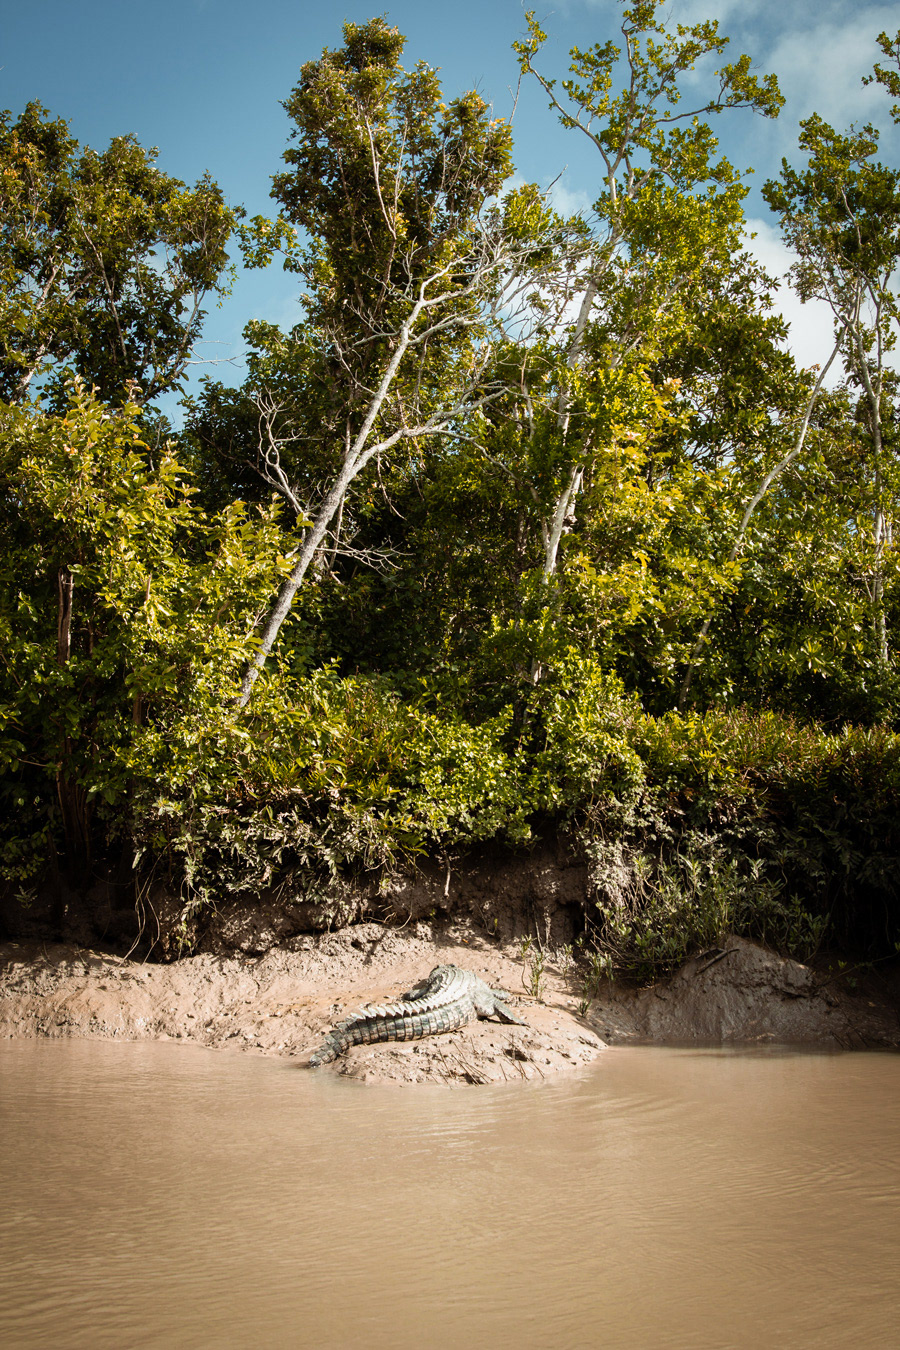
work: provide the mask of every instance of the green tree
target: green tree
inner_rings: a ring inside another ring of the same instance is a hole
[[[897,422],[887,358],[896,342],[900,313],[892,287],[900,258],[900,171],[875,160],[880,136],[872,125],[840,134],[815,114],[801,123],[800,148],[807,156],[806,168],[798,171],[784,160],[780,180],[767,182],[763,191],[771,208],[779,215],[785,239],[798,257],[790,272],[800,299],[825,301],[834,316],[837,350],[841,352],[848,377],[861,394],[860,427],[870,446],[870,552],[862,574],[869,596],[879,660],[887,668],[890,653],[885,600],[885,554],[892,549],[898,487],[897,463],[886,442],[886,430]],[[881,47],[888,55],[900,48],[900,32],[891,44],[882,33]],[[890,73],[876,68],[876,78],[891,90]]]
[[[713,72],[713,95],[684,111],[675,111],[696,65],[706,57],[721,55],[728,43],[713,21],[668,30],[659,20],[660,0],[646,0],[623,9],[622,46],[611,41],[571,52],[571,77],[561,85],[541,74],[534,62],[547,36],[530,12],[528,40],[514,43],[523,73],[537,78],[565,128],[583,133],[601,157],[602,190],[592,207],[592,227],[586,263],[579,259],[576,320],[564,345],[565,368],[576,369],[592,342],[608,363],[619,364],[633,351],[644,351],[663,325],[679,323],[681,297],[693,289],[716,293],[721,272],[739,250],[744,190],[738,175],[725,158],[716,158],[717,142],[706,119],[729,109],[747,108],[772,118],[783,104],[774,75],[757,81],[747,54]],[[580,467],[573,461],[554,515],[565,515],[568,502],[577,493]],[[570,422],[570,391],[563,378],[557,409],[559,435],[565,440]],[[559,522],[555,521],[548,540],[546,565],[551,572]],[[619,93],[612,92],[620,73],[623,77]]]
[[[715,295],[725,286],[740,246],[744,187],[728,160],[716,157],[717,144],[707,119],[728,109],[748,108],[768,116],[776,115],[782,101],[773,75],[757,81],[746,55],[714,72],[711,95],[683,111],[676,109],[698,61],[722,54],[728,41],[711,22],[668,29],[660,22],[656,0],[624,7],[621,46],[611,41],[571,52],[571,77],[560,85],[542,74],[535,63],[546,37],[532,12],[528,14],[529,38],[515,44],[523,74],[536,77],[565,128],[585,134],[600,156],[602,183],[576,267],[565,281],[567,296],[577,311],[574,323],[554,334],[555,370],[552,397],[544,396],[538,418],[529,414],[529,432],[553,444],[552,493],[544,492],[541,581],[546,590],[557,571],[561,540],[577,519],[577,505],[592,467],[607,448],[592,417],[584,417],[578,403],[579,368],[642,369],[682,327],[684,311],[702,295]],[[531,677],[540,678],[541,661],[535,656]]]
[[[133,744],[151,722],[158,731],[193,722],[210,735],[233,688],[234,674],[250,648],[255,621],[278,572],[282,534],[270,510],[261,515],[235,502],[212,518],[194,502],[195,493],[171,446],[152,450],[143,439],[135,403],[114,411],[76,385],[64,415],[42,413],[29,406],[0,405],[0,749],[9,828],[15,857],[16,821],[25,805],[45,823],[60,821],[69,861],[76,870],[90,858],[95,807],[115,808],[126,825]]]
[[[512,167],[510,130],[473,91],[444,105],[436,73],[422,62],[409,72],[399,65],[405,39],[383,20],[344,26],[344,46],[303,67],[301,81],[285,103],[295,126],[285,160],[289,168],[274,179],[274,194],[285,212],[277,227],[258,219],[244,232],[251,260],[262,261],[298,227],[305,233],[287,252],[286,267],[302,279],[305,319],[287,338],[269,326],[250,329],[257,351],[248,392],[257,410],[256,465],[264,480],[287,501],[302,530],[292,571],[273,606],[242,684],[243,706],[317,553],[339,541],[348,489],[365,469],[429,438],[448,434],[500,393],[490,367],[498,336],[516,322],[535,277],[535,265],[551,259],[556,224],[532,188],[495,200]],[[304,480],[313,461],[320,467],[318,491],[310,492]]]
[[[98,389],[102,398],[119,403],[130,396],[146,401],[179,384],[201,329],[206,300],[225,294],[226,245],[236,220],[216,184],[205,178],[192,189],[155,167],[156,152],[143,150],[131,136],[115,137],[103,153],[81,148],[62,119],[51,119],[39,103],[30,103],[18,118],[0,112],[0,398],[19,403],[40,388],[56,407],[66,406],[65,379],[73,373]]]

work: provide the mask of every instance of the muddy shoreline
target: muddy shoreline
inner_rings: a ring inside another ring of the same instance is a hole
[[[202,954],[165,964],[152,964],[73,945],[12,941],[0,944],[0,1037],[87,1037],[122,1040],[172,1040],[288,1057],[302,1067],[333,1023],[366,1002],[394,999],[438,964],[453,961],[511,993],[525,1027],[477,1021],[452,1033],[412,1043],[354,1047],[334,1064],[318,1069],[365,1082],[456,1086],[542,1078],[577,1070],[602,1057],[606,1047],[626,1043],[759,1045],[785,1043],[825,1048],[900,1048],[900,990],[895,972],[873,977],[856,987],[826,967],[814,970],[739,938],[723,939],[721,946],[697,957],[671,978],[639,991],[605,983],[585,1010],[582,972],[567,958],[546,960],[540,1000],[528,994],[529,972],[517,945],[490,938],[476,924],[416,922],[401,928],[373,921],[292,942],[291,949],[274,947],[259,956]]]

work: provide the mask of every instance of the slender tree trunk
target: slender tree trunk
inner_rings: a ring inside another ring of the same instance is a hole
[[[559,547],[566,524],[574,512],[574,503],[581,488],[584,470],[582,465],[576,465],[572,468],[565,487],[557,500],[551,526],[542,525],[545,557],[541,580],[543,587],[548,587],[556,571]],[[532,661],[530,675],[533,685],[540,682],[542,671],[542,663],[535,657]]]
[[[583,483],[584,465],[577,464],[572,466],[567,480],[554,505],[554,512],[550,525],[542,521],[542,537],[544,549],[544,559],[541,578],[542,587],[548,588],[556,572],[560,542],[566,523],[574,512],[574,505]],[[573,372],[580,361],[584,342],[584,336],[598,288],[595,278],[591,276],[580,305],[573,336],[566,359],[566,369]],[[565,381],[560,391],[557,407],[557,431],[564,443],[567,438],[570,420],[571,392],[568,381]],[[530,671],[531,683],[539,684],[542,674],[542,664],[536,656],[532,660]]]
[[[67,859],[72,870],[79,878],[84,875],[90,864],[90,809],[86,790],[78,785],[66,768],[71,762],[72,743],[69,735],[63,737],[62,754],[56,777],[57,794],[66,844]],[[74,578],[71,570],[64,566],[58,572],[57,662],[62,668],[68,664],[71,650],[71,631],[74,588]]]
[[[349,447],[341,470],[304,537],[298,559],[290,575],[282,586],[263,631],[258,649],[245,671],[237,704],[241,709],[247,706],[253,686],[265,661],[269,655],[316,552],[325,537],[331,522],[342,506],[347,488],[375,452],[374,448],[366,451],[366,443],[411,340],[413,327],[425,304],[421,298],[413,306],[407,319],[401,327],[397,343],[379,386],[369,405],[366,416],[353,444]]]
[[[66,665],[69,658],[71,642],[71,625],[74,582],[73,574],[65,567],[58,570],[58,617],[57,640],[57,663],[61,666]]]
[[[883,378],[880,327],[876,324],[879,335],[876,376],[873,382],[858,322],[854,332],[858,372],[865,389],[869,408],[869,427],[874,451],[874,483],[875,499],[872,530],[874,550],[874,573],[870,594],[873,610],[873,626],[879,662],[886,667],[889,662],[889,651],[884,599],[884,580],[883,559],[887,527],[883,498],[883,441],[881,411],[881,401]]]
[[[773,483],[801,452],[804,445],[810,419],[828,371],[839,353],[847,328],[846,323],[840,330],[830,357],[820,373],[809,399],[795,443],[790,452],[765,475],[759,487],[745,509],[728,561],[734,563],[741,550],[745,534],[755,510]],[[678,696],[678,708],[683,707],[688,695],[698,659],[705,643],[713,617],[713,611],[706,616],[690,655],[688,665]]]
[[[883,506],[880,500],[881,490],[880,473],[876,469],[875,482],[877,502],[874,515],[873,528],[873,538],[875,555],[872,591],[872,600],[874,612],[874,629],[879,661],[884,667],[889,664],[889,651],[884,600],[884,579],[883,558],[886,534],[886,524]]]
[[[282,586],[264,627],[258,648],[245,672],[237,705],[240,709],[246,707],[261,669],[270,653],[313,559],[342,503],[349,484],[361,466],[352,469],[346,465],[320,508],[312,525],[305,534],[298,558],[292,571]]]

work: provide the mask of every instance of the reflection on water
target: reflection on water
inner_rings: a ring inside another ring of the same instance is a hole
[[[179,1347],[304,1347],[549,1349],[886,1347],[897,1343],[900,1314],[900,1131],[897,1124],[900,1056],[615,1049],[578,1079],[468,1090],[365,1088],[279,1062],[170,1045],[21,1041],[0,1044],[0,1341],[8,1347]]]

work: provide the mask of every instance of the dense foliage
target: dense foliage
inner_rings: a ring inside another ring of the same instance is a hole
[[[713,22],[666,30],[655,0],[624,8],[621,38],[572,53],[572,77],[559,86],[540,72],[543,32],[532,17],[517,56],[565,126],[597,149],[601,188],[591,213],[563,220],[536,187],[502,188],[513,171],[511,130],[472,92],[444,103],[434,70],[402,68],[403,38],[384,20],[344,27],[344,45],[307,64],[285,104],[294,128],[273,193],[281,215],[247,222],[209,181],[186,190],[127,136],[101,154],[82,148],[37,105],[0,117],[0,874],[23,899],[60,872],[84,886],[115,858],[141,878],[164,876],[189,913],[226,895],[249,898],[287,881],[327,910],[347,876],[376,878],[419,856],[457,857],[478,842],[517,847],[565,830],[588,862],[592,896],[585,931],[602,959],[648,974],[730,927],[809,953],[826,934],[876,954],[900,939],[900,580],[892,532],[900,490],[897,381],[888,360],[899,316],[891,285],[900,251],[900,171],[878,163],[875,129],[838,133],[815,116],[801,126],[803,161],[765,189],[798,259],[793,278],[801,296],[825,298],[835,314],[836,387],[793,363],[765,274],[743,249],[742,178],[716,151],[716,116],[778,115],[775,78],[755,79],[749,56],[708,71],[727,43]],[[212,380],[186,406],[185,431],[167,436],[152,400],[179,382],[202,322],[204,296],[222,292],[233,230],[251,267],[280,257],[303,303],[294,329],[251,323],[247,377],[237,389]],[[883,35],[873,82],[898,93],[900,41]]]

